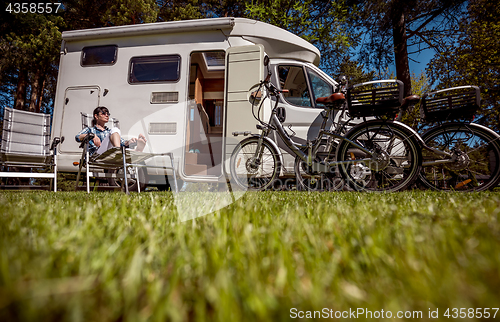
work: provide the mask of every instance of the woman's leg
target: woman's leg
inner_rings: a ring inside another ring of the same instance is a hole
[[[96,152],[97,154],[101,154],[113,147],[119,147],[120,145],[120,137],[121,133],[119,129],[117,128],[113,128],[108,136],[107,135],[103,141],[102,141],[100,146],[98,150]]]
[[[138,151],[142,152],[143,151],[146,144],[146,140],[145,136],[141,133],[142,134],[139,134],[137,142],[137,146],[135,150]]]
[[[121,140],[120,133],[118,132],[113,132],[115,133],[110,133],[109,138],[110,136],[110,141],[113,147],[119,147],[121,144]]]

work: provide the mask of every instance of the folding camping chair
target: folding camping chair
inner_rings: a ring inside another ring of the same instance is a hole
[[[178,191],[177,181],[172,153],[152,153],[140,152],[123,147],[116,147],[108,150],[100,155],[89,156],[89,141],[93,139],[93,134],[91,133],[82,140],[81,148],[83,148],[82,155],[79,165],[79,169],[75,188],[77,190],[82,170],[84,163],[86,170],[86,176],[87,192],[90,193],[90,178],[123,178],[123,183],[126,193],[129,194],[128,181],[130,179],[140,180],[138,172],[138,168],[149,168],[170,169],[173,173],[175,191]],[[171,162],[171,166],[158,166],[146,165],[144,162],[149,159],[157,156],[161,157],[168,156]],[[90,126],[93,115],[84,113],[81,113],[83,128]],[[119,127],[119,121],[111,117],[106,126],[111,127]],[[140,183],[138,182],[137,187],[139,193],[140,191]],[[122,169],[123,174],[120,175],[117,170]],[[130,173],[126,170],[130,168],[134,169]]]
[[[5,107],[2,137],[2,141],[0,151],[0,164],[7,168],[16,167],[25,167],[41,169],[46,169],[49,171],[44,173],[38,172],[24,172],[12,171],[0,172],[0,177],[15,178],[46,178],[53,179],[53,192],[57,191],[57,145],[63,142],[64,138],[61,139],[57,137],[50,143],[50,115],[46,114],[28,112]],[[12,188],[18,188],[24,186],[12,186]]]

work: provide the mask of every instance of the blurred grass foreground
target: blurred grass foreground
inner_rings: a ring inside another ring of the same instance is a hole
[[[0,197],[0,321],[278,321],[291,319],[291,308],[301,311],[330,309],[334,311],[347,311],[359,308],[375,311],[423,311],[423,320],[429,320],[428,311],[440,309],[440,318],[446,308],[491,308],[500,306],[500,192],[461,194],[418,191],[388,194],[271,192],[249,193],[233,204],[207,216],[184,222],[179,221],[171,193],[154,192],[131,195],[100,193],[1,192]]]

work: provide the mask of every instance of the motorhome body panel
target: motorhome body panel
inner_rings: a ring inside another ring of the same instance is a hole
[[[218,31],[198,33],[188,33],[177,35],[159,36],[101,39],[94,41],[86,40],[68,43],[62,58],[54,117],[53,136],[64,136],[68,139],[61,145],[60,168],[64,171],[76,171],[73,162],[77,161],[81,151],[73,138],[81,128],[80,112],[91,113],[99,104],[108,107],[112,114],[120,120],[122,135],[125,139],[135,137],[142,132],[148,140],[145,151],[158,153],[170,151],[178,151],[177,155],[182,155],[185,142],[185,134],[187,102],[187,88],[189,84],[189,58],[195,42],[195,49],[201,51],[226,50],[229,46],[225,36]],[[180,57],[180,71],[178,80],[171,82],[129,84],[130,62],[134,57],[162,56],[160,55],[176,55]],[[101,46],[110,44],[117,45],[118,49],[117,59],[114,65],[81,67],[82,49],[91,46]],[[81,100],[76,105],[76,100],[67,95],[79,92],[79,96],[87,95],[87,88],[96,89],[95,93],[96,99],[88,100],[85,105]],[[164,103],[152,100],[162,95],[177,98]],[[162,132],[162,128],[167,130]]]

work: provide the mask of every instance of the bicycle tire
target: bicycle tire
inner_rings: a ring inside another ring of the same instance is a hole
[[[345,181],[355,190],[360,191],[383,192],[393,192],[407,188],[415,181],[419,173],[422,160],[420,143],[414,138],[414,134],[395,123],[376,120],[363,123],[350,130],[344,137],[370,150],[380,150],[378,157],[372,157],[370,162],[348,163],[340,164],[338,168]],[[357,159],[365,159],[370,157],[365,152],[343,139],[337,151],[337,160],[342,162]]]
[[[273,186],[280,172],[281,164],[278,152],[275,149],[267,140],[263,140],[262,145],[262,156],[257,167],[251,162],[254,160],[255,153],[258,147],[259,137],[251,137],[240,142],[235,148],[232,154],[230,162],[230,169],[233,180],[243,189],[258,191],[267,189]]]
[[[457,158],[454,163],[439,164],[423,167],[419,177],[426,187],[436,190],[447,191],[451,190],[468,192],[473,191],[483,191],[495,187],[500,180],[500,136],[492,131],[472,123],[445,123],[426,132],[422,137],[426,145],[444,151],[452,153],[455,148]],[[439,159],[439,156],[430,152],[424,152],[423,156],[424,162]]]
[[[342,190],[344,183],[336,167],[332,169],[334,171],[327,173],[322,173],[314,172],[308,168],[305,162],[299,157],[295,157],[294,168],[296,179],[296,184],[297,190],[304,191],[331,191]],[[327,151],[326,147],[327,145],[327,140],[323,139],[321,141],[316,154],[316,162],[328,162],[335,161],[335,154],[336,146],[332,147],[331,151]]]

